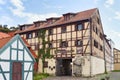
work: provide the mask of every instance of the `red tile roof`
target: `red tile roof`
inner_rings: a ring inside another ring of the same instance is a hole
[[[0,36],[3,36],[2,38],[0,38],[0,48],[1,48],[6,45],[5,44],[7,44],[13,38],[13,36],[11,36],[5,33],[0,32]],[[32,53],[32,55],[34,56],[34,58],[37,58],[37,56],[34,51],[31,49],[30,45],[28,43],[24,38],[21,39],[24,41],[25,45],[27,46],[31,53]],[[4,34],[6,37],[4,37]],[[7,35],[7,36],[6,35]]]
[[[1,32],[0,32],[0,39],[9,37],[11,36],[5,33]]]
[[[8,32],[8,35],[13,36],[14,36],[16,31],[11,31],[13,32]]]
[[[80,12],[76,13],[75,12],[75,16],[71,18],[72,19],[66,21],[64,20],[64,16],[60,17],[61,18],[52,24],[49,24],[45,23],[42,25],[39,26],[41,27],[35,27],[35,25],[33,25],[28,28],[24,30],[18,30],[14,33],[21,33],[25,32],[39,29],[44,28],[55,26],[63,24],[70,23],[83,20],[89,19],[97,9],[98,8],[93,8],[95,9],[92,9]]]

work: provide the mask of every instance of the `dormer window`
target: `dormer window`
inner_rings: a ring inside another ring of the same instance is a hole
[[[71,19],[71,18],[75,16],[75,13],[65,13],[67,14],[63,14],[65,22],[66,21],[67,21]]]
[[[38,22],[34,22],[36,28],[37,27],[38,27],[44,24],[46,21],[36,21]]]
[[[52,24],[58,20],[59,19],[61,18],[48,18],[47,21],[48,24]]]
[[[22,25],[19,25],[20,30],[24,30],[33,25],[34,24],[26,24]]]
[[[35,27],[39,27],[40,25],[40,23],[36,23],[35,26]]]

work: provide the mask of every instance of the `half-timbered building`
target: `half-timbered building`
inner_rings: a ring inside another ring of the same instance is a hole
[[[45,64],[42,64],[41,58],[39,61],[39,72],[42,72],[42,65],[44,65],[45,72],[48,73],[56,75],[67,75],[86,76],[90,76],[103,73],[105,72],[105,57],[104,40],[105,38],[100,16],[99,11],[96,7],[95,9],[92,9],[76,13],[67,13],[62,15],[62,17],[55,17],[49,18],[44,21],[37,21],[32,24],[25,25],[21,25],[19,26],[20,28],[17,32],[16,30],[16,34],[20,34],[22,37],[26,38],[28,42],[32,47],[33,50],[37,52],[35,53],[38,54],[38,48],[42,48],[41,41],[39,43],[38,38],[38,34],[39,30],[44,29],[46,29],[46,35],[45,33],[46,39],[47,42],[49,37],[49,40],[50,44],[48,44],[51,49],[51,55],[55,56],[51,59],[46,59]],[[108,59],[111,59],[111,57],[108,57]]]
[[[0,39],[0,80],[33,80],[33,68],[35,60],[34,58],[36,57],[35,53],[32,52],[31,49],[28,49],[29,47],[23,39],[18,35],[17,35],[13,37],[12,37],[9,35],[8,37],[4,37]],[[2,36],[1,34],[0,36]]]

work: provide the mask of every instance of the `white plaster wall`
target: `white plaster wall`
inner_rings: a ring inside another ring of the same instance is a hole
[[[17,48],[17,40],[15,40],[12,44],[12,48]]]
[[[85,76],[90,76],[90,56],[84,56],[83,58],[84,60],[82,68],[82,75]]]
[[[12,50],[12,54],[11,52],[12,56],[11,54],[12,58],[10,59],[14,60],[17,60],[17,50]]]
[[[18,60],[24,61],[23,60],[23,51],[18,51]]]
[[[28,63],[24,63],[24,70],[26,71],[27,70],[28,71],[31,64],[32,63],[26,62]]]
[[[18,42],[19,46],[18,47],[19,49],[23,49],[23,45],[19,40]]]
[[[55,73],[56,69],[54,68],[52,71],[51,68],[55,67],[56,67],[55,60],[56,62],[56,60],[52,58],[53,59],[46,59],[47,62],[48,60],[48,68],[45,68],[45,72],[50,74],[54,74],[55,76]],[[50,67],[50,68],[49,69],[49,67]]]
[[[104,64],[104,60],[103,59],[92,56],[91,57],[91,69],[92,73],[91,71],[92,75],[94,75],[104,73],[105,69]]]
[[[10,62],[0,62],[0,64],[2,68],[3,71],[9,71],[10,69]]]
[[[7,49],[0,54],[0,59],[4,59],[9,60],[10,58],[10,47],[7,48]]]
[[[32,59],[28,52],[24,49],[24,60],[27,61],[32,61]]]
[[[42,73],[42,67],[43,63],[42,65],[42,61],[43,60],[39,59],[38,69],[38,73]]]
[[[24,80],[28,80],[33,80],[33,73],[31,72],[28,73],[29,72],[25,72],[24,75]],[[28,78],[27,76],[27,74],[28,74]],[[27,78],[27,79],[25,78],[27,77]]]
[[[4,80],[3,76],[0,72],[0,79],[3,80]]]

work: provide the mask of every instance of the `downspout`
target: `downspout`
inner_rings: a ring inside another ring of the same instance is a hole
[[[103,35],[103,46],[104,52],[103,50],[104,56],[104,62],[105,66],[104,64],[105,72],[104,72],[106,75],[107,71],[106,67],[106,63],[105,50],[105,35]]]
[[[92,63],[91,59],[92,53],[92,23],[91,18],[89,19],[90,23],[90,56],[89,54],[90,60],[90,77],[92,77]]]

